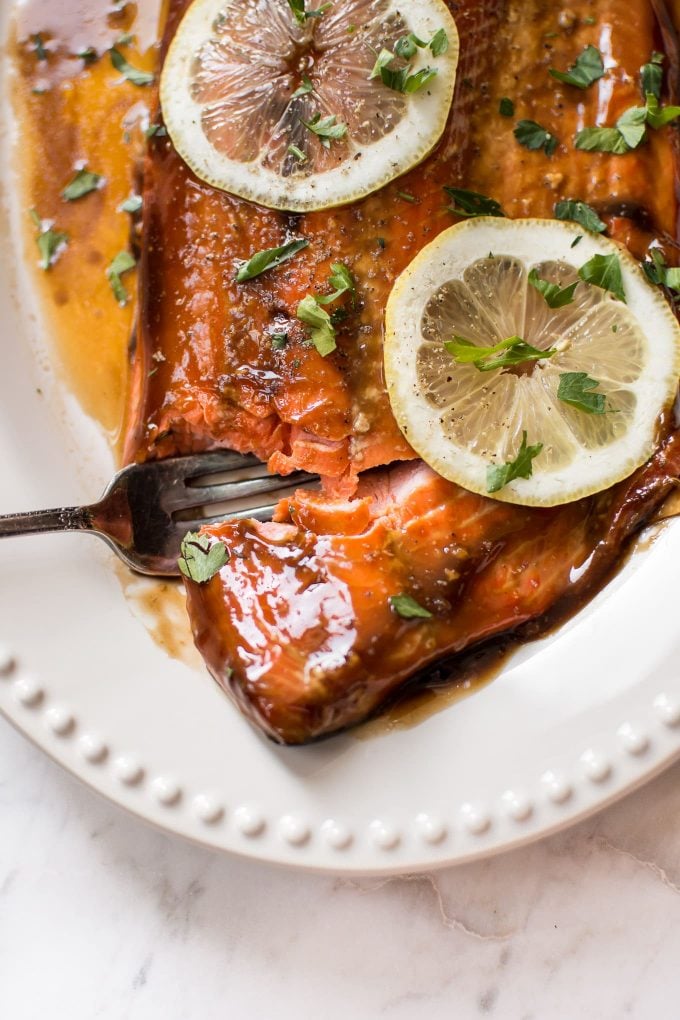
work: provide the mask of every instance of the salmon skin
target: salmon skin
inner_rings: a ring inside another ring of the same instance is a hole
[[[153,137],[147,162],[142,264],[142,298],[127,444],[127,459],[154,457],[221,445],[255,453],[278,472],[300,467],[323,475],[324,494],[302,493],[281,505],[274,523],[228,522],[203,531],[230,554],[226,566],[204,586],[187,581],[188,605],[196,642],[213,674],[250,719],[275,741],[296,745],[328,735],[367,718],[424,668],[489,638],[529,626],[539,631],[554,614],[590,596],[610,577],[626,542],[666,496],[680,470],[680,434],[669,429],[650,463],[607,493],[551,510],[515,507],[466,492],[414,460],[392,417],[382,378],[382,320],[393,281],[427,242],[457,220],[444,201],[445,185],[475,190],[498,201],[508,216],[552,217],[559,199],[581,199],[596,209],[612,235],[641,259],[653,245],[662,247],[670,263],[677,264],[676,162],[673,131],[651,131],[645,144],[624,156],[575,151],[572,137],[583,125],[612,125],[625,109],[640,104],[639,70],[655,49],[665,51],[667,99],[677,94],[676,10],[657,0],[576,0],[567,6],[547,0],[463,0],[450,4],[462,38],[455,99],[442,142],[421,167],[360,202],[335,210],[294,217],[253,206],[197,182],[165,137]],[[330,262],[345,262],[357,280],[358,302],[338,329],[338,350],[324,359],[309,344],[294,311],[305,293],[325,292]],[[306,237],[310,246],[285,265],[243,286],[233,283],[235,262],[292,236]],[[589,43],[599,47],[609,71],[605,78],[579,93],[549,76],[548,68],[567,69]],[[518,119],[535,120],[559,139],[554,155],[524,149],[512,135]],[[407,591],[430,616],[404,620],[390,599]],[[166,45],[187,4],[176,0],[171,3]],[[289,345],[274,351],[269,336],[285,327]],[[500,116],[501,97],[514,101],[514,119]]]
[[[623,157],[575,151],[572,136],[584,124],[612,124],[624,109],[640,104],[639,68],[662,43],[651,2],[639,0],[621,6],[621,0],[582,0],[566,5],[547,0],[462,0],[449,4],[461,36],[461,53],[455,96],[445,133],[435,152],[419,167],[364,200],[342,208],[295,216],[254,206],[197,180],[162,133],[151,138],[145,174],[139,315],[124,460],[145,459],[222,446],[255,454],[281,474],[298,468],[323,475],[326,491],[351,495],[361,471],[414,456],[392,417],[382,375],[382,327],[385,305],[395,279],[429,241],[456,221],[443,187],[456,185],[494,197],[509,216],[553,216],[556,201],[575,197],[591,203],[608,225],[610,234],[641,258],[653,242],[671,247],[676,231],[675,164],[671,131],[653,131],[645,145]],[[345,302],[346,317],[338,327],[338,350],[324,358],[314,349],[294,312],[307,293],[329,293],[328,272],[332,262],[347,264],[357,281],[357,307]],[[563,86],[548,74],[549,67],[567,68],[587,44],[596,44],[615,70],[585,91]],[[284,265],[245,284],[234,283],[236,265],[256,252],[283,244],[291,237],[305,237],[310,246]],[[561,141],[553,157],[521,147],[512,135],[518,119],[536,119]],[[189,0],[170,0],[164,46],[169,44]],[[510,97],[515,105],[515,119],[499,115],[499,98]],[[285,349],[273,349],[272,334],[285,332],[289,339]]]
[[[272,739],[287,744],[300,744],[335,732],[368,718],[410,678],[441,658],[535,620],[539,631],[548,614],[572,599],[575,605],[596,591],[619,560],[623,544],[668,494],[680,469],[680,434],[675,431],[648,465],[609,491],[582,501],[551,509],[522,508],[472,494],[435,474],[425,464],[397,466],[362,479],[358,497],[344,503],[301,491],[280,509],[289,523],[228,522],[202,531],[227,547],[231,560],[208,584],[187,583],[188,603],[196,643],[213,675],[252,720]],[[393,608],[389,599],[405,591],[431,614],[428,618],[404,619]]]

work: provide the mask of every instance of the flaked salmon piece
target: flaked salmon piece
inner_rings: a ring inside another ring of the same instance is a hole
[[[423,464],[398,466],[361,480],[358,498],[343,502],[303,491],[280,506],[277,523],[229,522],[202,530],[226,546],[230,562],[206,585],[187,582],[188,604],[197,645],[214,676],[252,720],[276,741],[295,745],[333,733],[369,717],[407,680],[441,658],[532,621],[542,621],[571,600],[583,600],[598,589],[619,559],[626,539],[643,523],[669,492],[680,470],[680,433],[674,432],[651,461],[630,478],[603,494],[555,509],[516,507],[470,493],[443,479]],[[406,593],[433,615],[427,619],[402,619],[390,604],[390,597]]]
[[[125,448],[125,461],[222,446],[256,454],[281,474],[300,468],[323,475],[326,489],[343,497],[355,491],[360,471],[414,457],[392,417],[382,375],[382,324],[386,300],[396,277],[434,236],[456,221],[442,188],[455,185],[495,197],[509,216],[552,216],[558,199],[576,197],[593,205],[608,224],[610,233],[640,258],[651,244],[676,237],[675,164],[671,131],[651,131],[647,143],[624,157],[575,151],[572,136],[582,125],[611,123],[628,106],[640,105],[639,68],[662,43],[655,15],[667,13],[661,0],[634,0],[623,9],[619,0],[578,0],[567,7],[539,0],[461,0],[450,4],[461,35],[461,55],[455,97],[445,134],[437,149],[420,167],[360,202],[338,209],[296,217],[257,207],[198,182],[165,138],[157,134],[151,139],[145,176],[140,308]],[[294,316],[299,300],[307,294],[328,292],[328,271],[332,262],[347,264],[357,280],[359,302],[338,328],[338,350],[324,359],[307,341],[305,329]],[[309,247],[283,266],[244,285],[233,282],[236,261],[285,242],[291,235],[308,238]],[[584,92],[561,84],[548,74],[548,67],[568,68],[587,43],[599,46],[610,71]],[[512,134],[519,118],[536,120],[561,141],[553,157],[521,147]],[[189,0],[170,0],[164,46],[170,41]],[[503,95],[514,100],[515,118],[501,117],[498,102]],[[271,333],[288,330],[289,343],[282,351],[272,349]],[[667,49],[674,37],[666,30]]]

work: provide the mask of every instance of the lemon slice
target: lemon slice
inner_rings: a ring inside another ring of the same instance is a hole
[[[453,95],[459,43],[455,24],[443,0],[421,0],[403,5],[395,0],[335,0],[331,5],[315,0],[297,1],[300,24],[287,0],[194,0],[180,25],[165,60],[160,89],[164,121],[176,149],[198,177],[216,187],[271,208],[300,211],[333,207],[361,198],[411,169],[432,150],[443,133]],[[388,66],[396,71],[409,69],[407,77],[431,67],[438,72],[413,93],[396,90],[370,74],[382,49],[393,53],[398,41],[412,34],[424,45],[411,44],[412,54],[394,59]],[[326,124],[332,137],[316,132]]]
[[[606,488],[630,474],[653,453],[658,436],[660,414],[675,400],[680,366],[680,327],[661,293],[650,285],[629,253],[608,240],[559,221],[479,218],[450,228],[424,249],[396,281],[386,311],[385,372],[392,408],[402,432],[416,452],[440,474],[470,490],[513,503],[547,506],[565,503]],[[460,348],[453,354],[443,344],[456,336],[478,347],[491,347],[516,336],[547,356],[482,372],[474,363],[460,363]],[[577,271],[595,256],[618,258],[626,304],[600,286],[581,281]],[[528,276],[564,287],[576,283],[571,302],[552,309]],[[519,454],[527,476],[514,478],[495,491],[490,479],[498,480],[498,468],[516,462]],[[587,387],[575,404],[564,399],[577,372]],[[599,411],[587,411],[582,405],[592,393],[600,394]]]

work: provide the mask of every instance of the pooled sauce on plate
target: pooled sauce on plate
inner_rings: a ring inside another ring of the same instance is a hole
[[[132,194],[139,193],[139,166],[155,92],[153,87],[135,86],[113,67],[108,51],[116,44],[132,66],[149,71],[155,68],[159,1],[119,4],[98,0],[31,0],[17,9],[12,47],[15,59],[14,98],[20,126],[17,165],[25,214],[25,256],[38,264],[39,254],[30,210],[68,236],[68,244],[58,258],[58,271],[36,269],[36,279],[48,314],[55,359],[67,385],[86,412],[100,423],[115,446],[121,429],[127,382],[127,352],[132,330],[136,275],[130,271],[122,279],[131,300],[122,308],[116,300],[105,271],[119,252],[128,249],[136,224],[135,217],[119,208]],[[102,187],[74,201],[65,201],[61,193],[82,166],[104,178]]]

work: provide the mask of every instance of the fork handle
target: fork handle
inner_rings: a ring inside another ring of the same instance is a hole
[[[93,518],[92,507],[69,507],[39,511],[34,511],[8,515],[0,515],[0,537],[13,537],[24,534],[31,534],[64,531],[93,531]]]

